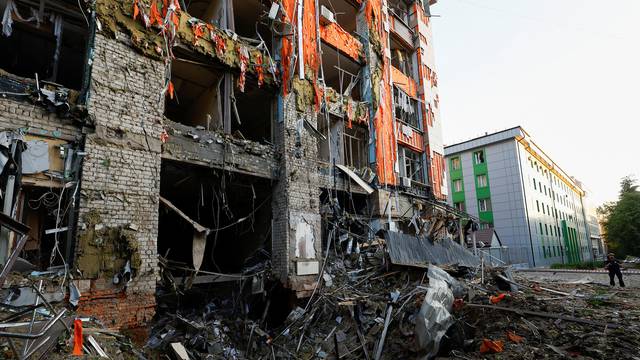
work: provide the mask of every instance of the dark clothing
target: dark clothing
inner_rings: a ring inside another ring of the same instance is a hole
[[[615,286],[615,282],[614,280],[616,276],[617,276],[620,288],[621,287],[626,287],[622,278],[622,274],[620,270],[618,268],[617,272],[609,272],[610,281],[610,285],[613,286]]]
[[[605,263],[605,268],[609,271],[610,283],[611,286],[615,286],[615,276],[616,278],[617,276],[620,287],[625,287],[624,281],[623,281],[620,267],[620,263],[615,259],[611,260],[606,260]]]

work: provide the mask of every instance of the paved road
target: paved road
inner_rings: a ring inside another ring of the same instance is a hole
[[[538,270],[534,271],[517,271],[518,276],[523,276],[529,279],[542,282],[547,281],[557,281],[568,282],[581,280],[587,278],[589,278],[596,282],[608,285],[609,283],[609,277],[607,273],[595,272],[556,272],[552,270]],[[640,288],[640,274],[634,273],[632,274],[623,274],[623,278],[628,288]]]

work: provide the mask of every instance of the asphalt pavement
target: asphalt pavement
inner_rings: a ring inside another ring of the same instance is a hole
[[[562,282],[571,282],[585,280],[591,280],[594,282],[609,285],[609,276],[607,272],[593,271],[560,271],[549,269],[533,269],[531,270],[517,271],[518,274],[534,281],[543,282],[547,281]],[[623,273],[623,279],[627,288],[636,288],[640,287],[640,273],[634,272]],[[618,288],[618,282],[616,277],[616,288]]]

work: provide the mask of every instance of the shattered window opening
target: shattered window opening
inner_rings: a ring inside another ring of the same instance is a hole
[[[187,2],[187,11],[190,15],[208,23],[215,25],[216,27],[224,29],[227,22],[225,11],[226,0],[192,0]]]
[[[322,42],[321,46],[322,52],[322,60],[325,85],[333,89],[339,94],[350,96],[353,100],[360,101],[361,99],[360,89],[361,83],[360,65],[343,55],[338,51],[326,43]]]
[[[393,14],[407,25],[409,24],[410,10],[410,6],[414,1],[398,0],[389,0],[388,3],[389,11]]]
[[[409,96],[395,85],[393,89],[394,93],[394,99],[395,115],[396,119],[413,127],[420,130],[420,126],[418,110],[418,104],[417,100]]]
[[[30,227],[29,238],[23,249],[23,255],[25,260],[34,265],[37,270],[46,270],[49,266],[58,265],[59,257],[55,263],[50,263],[51,253],[54,246],[55,238],[55,233],[47,234],[46,231],[51,230],[62,229],[66,224],[66,216],[58,220],[56,218],[56,214],[58,203],[59,191],[47,189],[48,188],[33,186],[26,186],[21,189],[21,193],[17,201],[16,208],[17,217],[22,222]],[[66,231],[59,231],[58,237],[60,242],[64,243],[66,238]],[[65,195],[61,201],[64,204],[70,201],[69,196]],[[64,248],[63,243],[59,247]],[[58,227],[55,226],[58,221]]]
[[[165,116],[174,121],[191,126],[200,126],[208,130],[217,131],[223,131],[223,108],[224,90],[223,83],[224,73],[215,68],[207,62],[186,52],[176,51],[176,59],[173,63],[171,77],[174,88],[174,98],[166,97]]]
[[[344,143],[345,165],[354,168],[359,169],[367,166],[366,147],[367,143],[366,139],[367,139],[366,135],[367,131],[358,126],[352,126],[352,128],[345,127],[344,134]]]
[[[350,34],[355,35],[357,28],[357,17],[358,9],[353,4],[346,0],[319,0],[318,5],[323,6],[333,13],[334,21]]]
[[[330,130],[327,127],[327,119],[325,113],[319,113],[317,119],[317,124],[318,131],[326,138],[317,140],[318,156],[318,160],[332,165],[335,158],[335,164],[345,165],[352,168],[360,169],[368,166],[367,150],[368,142],[368,130],[357,124],[352,124],[350,128],[344,119],[332,114],[329,115]],[[331,141],[331,149],[329,149],[329,141]]]
[[[424,171],[422,159],[422,155],[409,149],[401,146],[404,162],[404,171],[403,176],[409,178],[413,181],[420,183],[424,183]]]
[[[165,104],[165,116],[173,121],[186,125],[200,128],[205,130],[229,133],[239,139],[245,139],[260,142],[271,142],[272,138],[273,105],[274,95],[267,87],[258,87],[256,83],[252,81],[246,82],[244,92],[239,91],[234,85],[228,94],[225,85],[225,78],[229,76],[234,84],[234,76],[217,67],[201,57],[190,51],[180,49],[175,51],[176,57],[172,66],[172,81],[174,88],[174,98],[166,97]]]
[[[409,48],[397,41],[395,36],[390,37],[391,53],[391,65],[402,72],[403,74],[412,79],[414,76],[414,53],[413,49]]]
[[[270,19],[267,17],[271,5],[271,1],[263,0],[232,0],[233,12],[233,30],[239,35],[245,38],[253,39],[257,41],[256,46],[263,40],[267,49],[271,52],[272,46],[272,36]]]
[[[342,125],[340,118],[332,114],[328,114],[328,120],[326,113],[320,112],[317,118],[317,129],[324,137],[324,139],[318,139],[317,143],[318,153],[318,160],[328,164],[332,164],[334,158],[337,163],[342,164],[342,160],[339,155],[339,148],[340,150],[339,142],[341,137],[340,133]],[[330,140],[332,144],[328,144]]]
[[[485,161],[484,152],[485,151],[481,150],[473,153],[474,159],[474,163],[477,164],[483,164]]]
[[[0,53],[5,54],[0,59],[0,68],[14,75],[34,79],[37,72],[39,80],[57,83],[69,88],[80,90],[83,82],[87,42],[87,25],[74,1],[72,7],[65,1],[59,0],[44,3],[42,15],[37,11],[28,16],[32,10],[31,3],[19,0],[11,3],[16,9],[11,13],[9,6],[5,7],[5,16],[16,19],[7,23],[3,24],[3,34],[0,34]],[[18,16],[22,16],[27,21],[20,21]]]

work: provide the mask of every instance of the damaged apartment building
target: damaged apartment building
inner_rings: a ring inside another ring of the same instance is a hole
[[[452,209],[443,203],[447,196],[432,37],[430,8],[434,0],[1,0],[2,30],[0,37],[0,157],[3,212],[32,228],[24,245],[4,229],[0,235],[0,263],[19,245],[21,258],[39,270],[62,266],[80,294],[80,313],[94,315],[109,326],[134,327],[147,323],[156,312],[156,285],[162,276],[193,284],[218,284],[248,277],[257,289],[267,276],[301,299],[312,294],[329,241],[357,251],[358,239],[372,239],[379,229],[431,236],[451,230]]]

